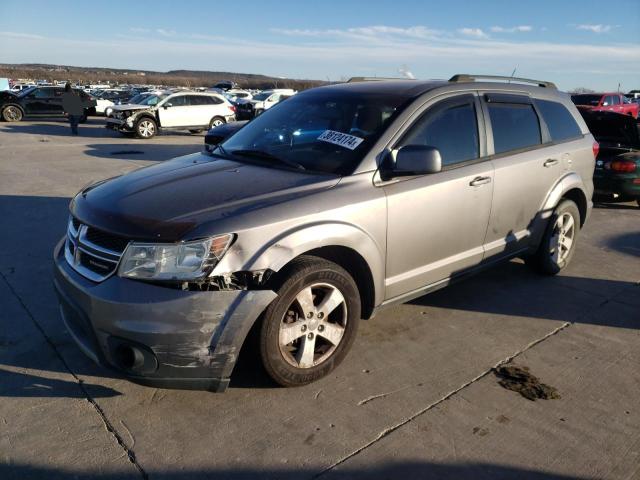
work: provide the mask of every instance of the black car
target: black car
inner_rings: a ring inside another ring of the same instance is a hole
[[[599,149],[593,178],[595,193],[598,197],[611,200],[626,201],[636,200],[640,207],[640,125],[637,120],[625,115],[613,112],[580,111],[589,129],[599,144]]]
[[[206,133],[204,141],[206,151],[211,152],[221,142],[237,132],[243,126],[249,122],[245,120],[246,121],[238,121],[226,123],[212,128]]]
[[[58,86],[39,86],[26,89],[18,93],[6,92],[0,92],[0,118],[5,121],[10,122],[14,122],[21,121],[24,117],[37,116],[46,117],[65,116],[62,104],[62,96],[64,92],[64,87]],[[89,95],[81,90],[76,90],[86,106],[84,115],[80,122],[86,121],[86,117],[90,115],[95,115],[95,100]]]

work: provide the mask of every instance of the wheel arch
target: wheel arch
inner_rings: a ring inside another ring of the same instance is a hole
[[[12,107],[10,106],[16,107],[21,111],[23,118],[25,115],[25,111],[23,107],[18,103],[11,102],[9,103],[3,104],[1,108],[0,109],[0,116],[2,113],[8,107]]]
[[[354,277],[361,295],[363,318],[369,318],[372,314],[374,307],[382,302],[384,295],[384,276],[385,270],[384,247],[380,247],[369,234],[352,224],[332,222],[326,222],[296,228],[292,231],[284,232],[266,242],[260,238],[260,233],[248,236],[241,235],[216,267],[212,275],[223,275],[241,271],[272,271],[276,274],[292,261],[302,255],[314,255],[334,262],[343,267]],[[262,246],[256,250],[255,244],[259,241]]]

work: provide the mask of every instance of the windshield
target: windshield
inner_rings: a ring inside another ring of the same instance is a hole
[[[574,104],[579,105],[585,105],[598,106],[599,102],[602,97],[601,95],[583,94],[573,95],[572,94],[571,98]]]
[[[256,118],[222,144],[221,152],[242,160],[248,157],[247,152],[262,152],[262,162],[274,167],[281,167],[283,163],[296,164],[309,171],[350,175],[399,110],[406,97],[398,95],[319,90],[296,95],[272,108]],[[268,156],[281,162],[264,160]]]
[[[253,97],[254,100],[263,101],[265,100],[273,94],[268,92],[267,92],[263,92],[258,94]]]
[[[36,87],[32,87],[34,86],[23,89],[17,94],[20,97],[22,97],[30,93],[35,90]]]
[[[152,106],[157,104],[162,100],[168,96],[168,95],[164,94],[161,94],[157,95],[150,95],[143,99],[139,100],[138,104],[143,105]]]

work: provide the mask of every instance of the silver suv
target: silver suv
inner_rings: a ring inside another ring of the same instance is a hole
[[[456,75],[448,81],[368,81],[328,86],[305,91],[265,112],[208,152],[181,157],[87,187],[71,201],[67,233],[55,249],[55,281],[65,325],[82,350],[94,360],[146,385],[225,390],[239,353],[250,331],[257,337],[261,358],[268,374],[281,386],[304,385],[328,374],[343,360],[355,339],[359,321],[373,317],[381,308],[421,296],[494,263],[519,256],[541,273],[556,274],[571,261],[579,232],[590,212],[596,143],[569,97],[549,82]]]

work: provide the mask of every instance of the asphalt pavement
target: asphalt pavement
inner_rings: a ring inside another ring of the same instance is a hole
[[[62,121],[28,121],[0,126],[0,478],[8,480],[72,478],[231,479],[397,479],[639,479],[640,475],[640,210],[635,204],[597,204],[579,239],[572,265],[557,277],[538,276],[517,259],[407,304],[383,310],[376,318],[362,323],[353,349],[343,364],[328,377],[304,388],[286,389],[275,387],[260,368],[254,351],[245,347],[227,393],[154,389],[133,384],[97,366],[80,352],[62,325],[51,280],[53,247],[65,232],[69,199],[88,183],[203,149],[203,136],[178,133],[163,134],[150,141],[127,138],[103,128],[104,121],[96,118],[81,126],[76,138]],[[528,375],[557,392],[557,398],[531,400],[501,385],[493,369],[503,364],[525,367]]]

